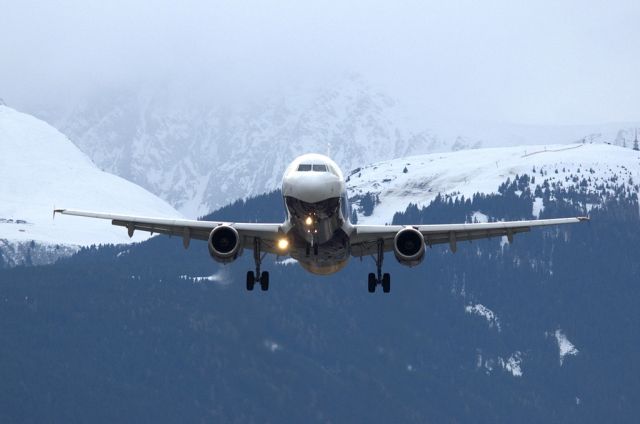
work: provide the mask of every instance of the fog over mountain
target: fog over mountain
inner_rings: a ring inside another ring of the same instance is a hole
[[[3,4],[0,26],[8,36],[0,38],[0,95],[9,105],[30,113],[87,99],[87,95],[108,96],[115,89],[153,83],[178,82],[195,97],[217,101],[221,105],[264,97],[291,86],[302,87],[323,85],[327,80],[345,72],[359,72],[390,95],[406,103],[418,121],[457,123],[461,120],[545,124],[574,124],[637,120],[640,25],[640,4],[634,0],[539,2],[511,2],[507,1],[403,2],[336,1],[306,2],[282,1],[277,3],[216,1],[156,2],[78,2],[70,0],[55,3],[26,1]]]

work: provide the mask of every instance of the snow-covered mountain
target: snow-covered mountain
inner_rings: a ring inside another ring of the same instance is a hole
[[[166,200],[186,215],[192,217],[205,214],[236,199],[270,190],[279,185],[284,168],[297,155],[310,152],[330,153],[346,169],[373,161],[446,148],[442,141],[427,132],[417,133],[404,130],[396,121],[398,112],[397,104],[389,97],[373,91],[359,79],[351,79],[349,84],[308,95],[304,93],[238,107],[213,106],[173,96],[161,91],[126,93],[90,101],[62,117],[51,116],[46,118],[64,133],[102,168],[135,182]]]
[[[422,155],[375,163],[355,170],[347,177],[349,196],[353,201],[352,207],[358,215],[358,223],[391,223],[394,213],[406,210],[409,204],[426,207],[438,194],[469,198],[476,193],[495,193],[507,179],[513,180],[515,176],[526,174],[531,177],[530,186],[532,193],[536,186],[545,183],[554,188],[578,186],[582,190],[595,192],[616,184],[625,184],[637,192],[640,181],[640,151],[607,144],[577,144],[568,145],[524,146],[481,149]],[[532,214],[537,217],[544,206],[541,198],[536,198]]]
[[[42,112],[42,116],[63,132],[101,168],[135,182],[167,201],[187,216],[193,217],[205,214],[236,199],[265,192],[278,186],[285,167],[295,156],[311,152],[330,153],[345,172],[373,162],[412,155],[483,147],[531,144],[571,143],[576,141],[630,143],[634,125],[542,127],[519,125],[475,125],[459,122],[436,126],[429,124],[429,116],[411,117],[399,102],[369,85],[361,76],[350,76],[321,89],[283,93],[281,97],[224,107],[210,102],[189,98],[190,94],[174,87],[104,93],[67,112]]]
[[[102,171],[66,137],[50,125],[34,117],[0,105],[0,253],[5,264],[13,265],[21,263],[46,263],[57,257],[71,253],[81,246],[106,243],[128,243],[147,239],[148,235],[136,233],[131,240],[122,228],[114,227],[107,221],[65,217],[52,218],[53,205],[67,208],[88,209],[173,217],[182,216],[164,201],[140,187],[119,177]]]

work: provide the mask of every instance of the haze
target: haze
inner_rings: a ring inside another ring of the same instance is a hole
[[[193,95],[222,102],[252,99],[293,87],[317,86],[346,73],[358,73],[402,102],[413,113],[431,122],[465,120],[538,124],[569,124],[639,120],[640,88],[640,1],[464,1],[416,2],[327,1],[305,2],[217,1],[148,2],[86,1],[2,1],[0,20],[0,95],[9,105],[26,110],[47,108],[122,87],[170,83]]]

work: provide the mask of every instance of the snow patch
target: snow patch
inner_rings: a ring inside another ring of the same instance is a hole
[[[465,307],[465,312],[473,315],[477,315],[485,318],[488,323],[490,328],[495,326],[499,332],[501,330],[501,326],[500,321],[496,314],[491,310],[485,306],[481,304],[477,304],[473,306],[469,305]]]
[[[130,250],[128,249],[121,251],[116,254],[116,257],[119,258],[123,256],[125,256],[129,254],[130,252]]]
[[[295,259],[291,258],[289,258],[279,261],[277,261],[276,264],[283,266],[288,266],[297,264],[299,262]]]
[[[498,362],[503,369],[511,373],[515,377],[522,377],[523,373],[521,368],[522,360],[522,355],[520,351],[516,351],[510,356],[505,360],[503,358],[499,358]]]
[[[282,346],[276,342],[272,340],[266,339],[263,343],[266,349],[273,353],[282,350]]]
[[[539,218],[540,217],[540,213],[544,210],[544,206],[543,199],[538,197],[536,197],[533,202],[532,213],[532,214],[535,218]]]
[[[478,211],[477,211],[475,212],[474,212],[471,218],[471,222],[474,223],[485,223],[489,222],[488,216]]]
[[[559,357],[560,365],[562,366],[564,362],[565,356],[575,356],[580,352],[568,339],[561,329],[557,329],[555,332],[555,337],[558,345],[559,351]]]

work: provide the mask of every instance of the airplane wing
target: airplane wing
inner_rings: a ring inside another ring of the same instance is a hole
[[[355,229],[351,237],[351,252],[354,257],[377,254],[378,244],[382,240],[384,251],[393,251],[394,236],[401,230],[405,228],[413,228],[422,233],[426,244],[430,247],[434,244],[449,243],[452,252],[457,251],[457,242],[496,237],[507,236],[510,242],[513,240],[513,235],[523,232],[528,232],[532,227],[549,226],[553,225],[577,223],[590,220],[588,217],[567,218],[515,221],[507,221],[484,223],[452,224],[417,225],[413,226],[397,225],[354,225]]]
[[[238,223],[215,221],[204,221],[180,219],[171,219],[135,216],[67,209],[54,209],[54,214],[72,215],[77,216],[110,220],[113,225],[120,226],[127,228],[130,238],[136,230],[182,237],[185,248],[188,247],[191,239],[208,240],[209,235],[214,228],[221,225],[229,225],[237,230],[242,240],[243,248],[253,248],[253,242],[256,237],[261,241],[260,250],[271,253],[278,253],[276,246],[278,238],[284,234],[283,224],[245,223]]]

